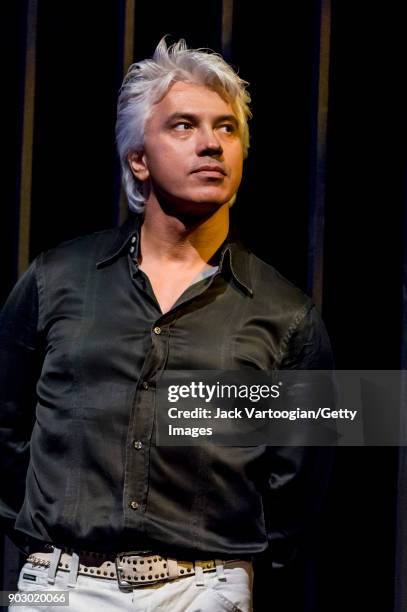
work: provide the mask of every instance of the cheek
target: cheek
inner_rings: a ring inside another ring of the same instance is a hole
[[[230,147],[228,152],[224,151],[228,156],[230,164],[236,172],[242,171],[244,158],[243,151],[242,147],[240,143],[235,143]]]
[[[158,150],[151,153],[148,159],[148,165],[149,171],[153,178],[160,179],[169,179],[176,180],[177,175],[185,172],[186,166],[185,160],[186,156],[181,150],[175,151],[170,147],[162,146]]]
[[[240,182],[242,176],[243,170],[243,157],[240,152],[239,153],[235,155],[232,161],[232,173],[235,180]]]

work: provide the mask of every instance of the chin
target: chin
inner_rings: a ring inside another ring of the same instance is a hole
[[[190,203],[199,207],[208,207],[212,208],[216,210],[221,207],[232,199],[234,194],[228,194],[230,193],[220,195],[218,194],[215,195],[206,193],[207,194],[202,194],[193,196],[189,199],[185,198],[185,202],[190,202]]]
[[[195,208],[205,210],[211,210],[214,212],[224,206],[231,198],[227,199],[215,200],[206,199],[191,201],[188,203],[191,208]]]
[[[172,194],[162,194],[159,200],[161,207],[169,213],[176,215],[183,214],[195,216],[207,216],[213,214],[232,199],[234,195],[226,194],[202,193],[198,194],[196,193]]]

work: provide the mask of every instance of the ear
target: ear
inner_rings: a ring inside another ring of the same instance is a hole
[[[146,181],[150,175],[144,151],[134,151],[128,155],[127,160],[130,168],[137,179],[142,182]]]

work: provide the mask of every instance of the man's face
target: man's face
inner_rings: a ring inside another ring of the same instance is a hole
[[[154,106],[145,128],[144,150],[139,154],[132,154],[129,158],[130,165],[139,180],[148,181],[153,194],[162,202],[162,198],[179,212],[202,214],[211,213],[230,200],[237,190],[241,180],[243,161],[243,149],[236,116],[230,104],[223,99],[213,90],[201,85],[181,82],[177,82],[170,89],[162,100]]]

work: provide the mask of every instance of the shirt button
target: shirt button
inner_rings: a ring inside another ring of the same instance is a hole
[[[136,238],[134,235],[131,239],[131,243],[134,244],[136,242]]]
[[[130,507],[134,510],[137,510],[139,508],[139,504],[135,501],[131,501],[130,503]]]
[[[154,327],[154,329],[153,330],[156,335],[157,335],[161,334],[161,330],[162,331],[160,327]]]
[[[148,390],[149,389],[149,385],[147,381],[144,381],[142,384],[142,388],[145,390]]]
[[[133,445],[136,450],[140,450],[142,447],[143,446],[141,441],[135,441],[134,440]]]

